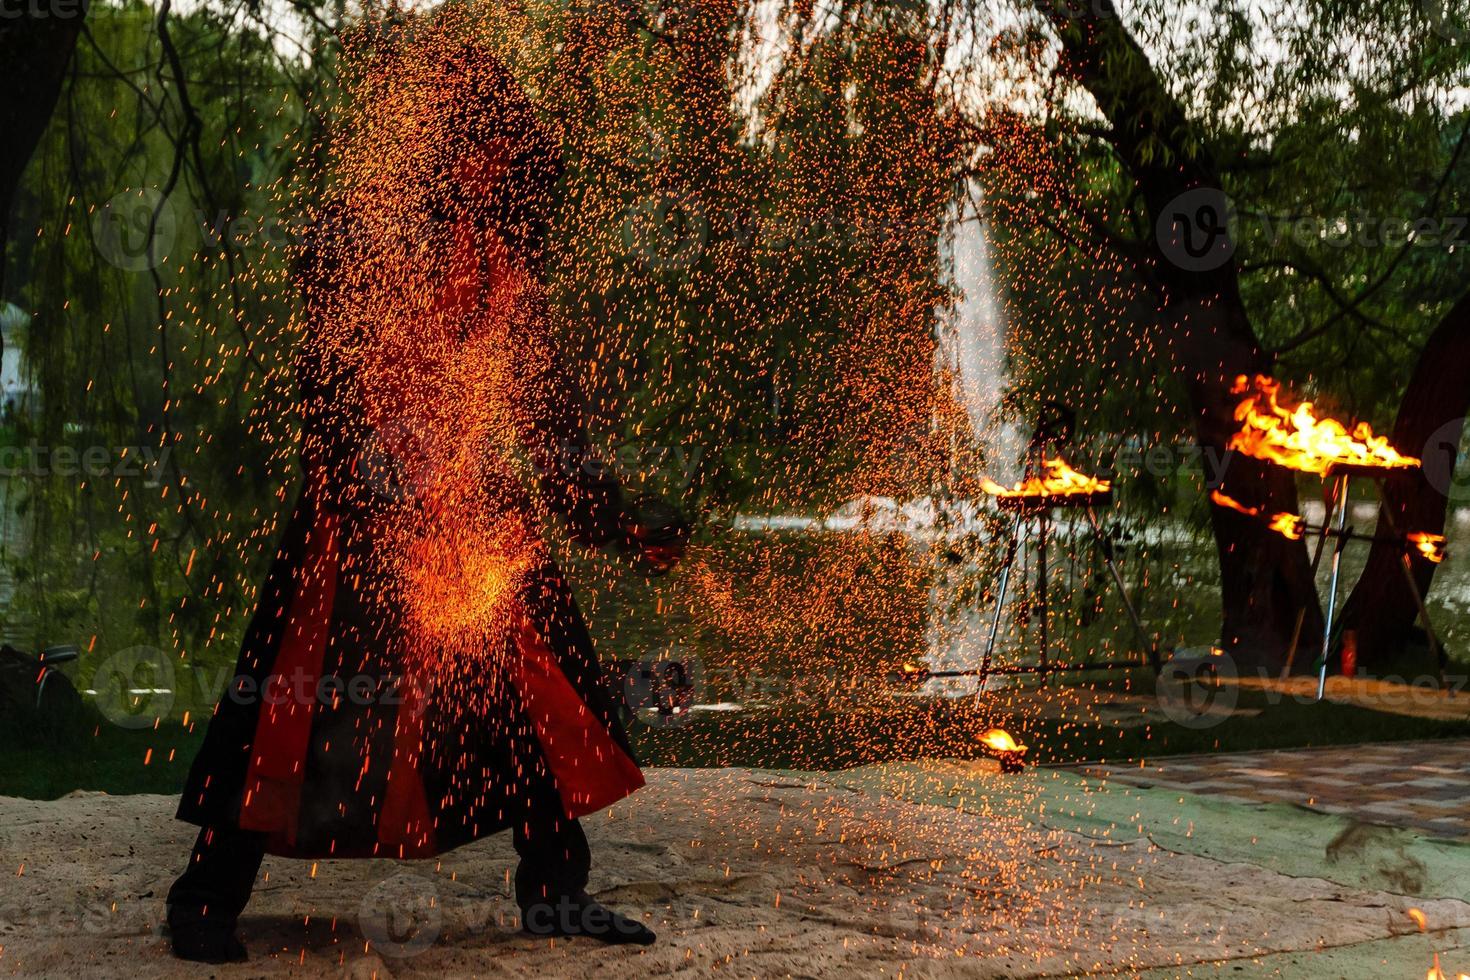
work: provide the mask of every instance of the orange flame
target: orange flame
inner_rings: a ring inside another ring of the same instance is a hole
[[[1009,732],[1000,728],[991,728],[979,737],[980,742],[993,751],[1000,753],[1013,754],[1025,753],[1027,747],[1016,742]]]
[[[1442,970],[1440,956],[1437,951],[1432,951],[1432,965],[1426,973],[1426,980],[1449,980],[1448,975]],[[1407,914],[1415,923],[1421,933],[1428,933],[1427,918],[1423,911],[1417,908],[1410,908],[1406,910]],[[1456,980],[1470,980],[1470,975],[1459,973]]]
[[[1421,556],[1436,564],[1444,561],[1446,554],[1444,547],[1446,540],[1444,535],[1421,532],[1414,532],[1407,536],[1409,541],[1414,544]]]
[[[1294,408],[1286,408],[1279,403],[1280,383],[1259,374],[1252,380],[1241,374],[1230,393],[1245,396],[1235,410],[1235,417],[1243,428],[1229,439],[1228,448],[1302,472],[1325,475],[1332,466],[1339,464],[1397,469],[1419,467],[1420,459],[1402,455],[1391,446],[1385,437],[1374,435],[1368,423],[1359,422],[1349,431],[1344,423],[1315,415],[1312,402],[1302,402]]]
[[[1268,528],[1277,532],[1290,540],[1299,540],[1303,537],[1302,526],[1303,520],[1300,516],[1283,512],[1273,516]]]
[[[1111,489],[1111,483],[1074,471],[1064,460],[1054,458],[1044,460],[1046,477],[1032,477],[1010,488],[1002,486],[987,478],[982,478],[981,487],[986,493],[1000,497],[1032,497],[1087,494],[1105,492]]]
[[[1272,515],[1268,528],[1291,540],[1299,540],[1303,535],[1303,518],[1298,515],[1283,512]],[[1217,505],[1254,517],[1262,516],[1262,511],[1258,508],[1247,506],[1219,491],[1211,491],[1210,498]]]

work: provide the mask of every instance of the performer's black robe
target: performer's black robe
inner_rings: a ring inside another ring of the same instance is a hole
[[[382,586],[384,559],[374,525],[386,517],[380,476],[364,465],[365,441],[342,422],[363,415],[336,382],[322,384],[324,352],[308,350],[301,375],[305,424],[303,456],[306,479],[248,624],[232,686],[221,699],[187,782],[177,815],[194,824],[265,832],[271,853],[307,857],[426,857],[552,811],[572,818],[600,809],[636,790],[644,783],[611,699],[602,685],[596,653],[565,579],[548,558],[523,577],[519,605],[524,613],[504,638],[506,670],[463,669],[431,677],[422,685],[404,685],[394,654],[408,626]],[[526,436],[541,471],[543,497],[580,538],[598,544],[617,534],[623,499],[614,479],[580,462],[585,445],[573,384],[560,367],[533,380],[542,400]],[[511,478],[492,496],[534,524],[529,498]]]

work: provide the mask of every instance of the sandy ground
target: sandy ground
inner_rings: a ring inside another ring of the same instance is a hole
[[[1081,973],[1329,977],[1424,976],[1430,948],[1455,947],[1470,928],[1470,906],[1460,897],[1396,894],[1393,875],[1313,876],[1310,863],[1211,856],[1169,843],[1165,825],[1183,842],[1196,839],[1177,815],[1130,816],[1128,797],[1103,834],[1047,819],[1059,805],[1059,776],[1033,773],[1014,779],[975,764],[934,764],[926,769],[809,776],[737,770],[655,770],[645,792],[587,821],[596,863],[592,891],[611,906],[639,914],[660,933],[660,943],[646,950],[608,950],[584,940],[549,942],[519,935],[507,883],[514,856],[504,836],[458,850],[435,862],[296,862],[271,858],[241,928],[253,954],[249,964],[212,970],[169,959],[159,928],[165,892],[192,842],[191,829],[173,820],[170,797],[78,794],[52,803],[0,798],[0,974],[55,977],[490,976],[644,977],[649,975],[995,977],[1063,976]],[[1422,907],[1434,932],[1420,937],[1404,910]]]

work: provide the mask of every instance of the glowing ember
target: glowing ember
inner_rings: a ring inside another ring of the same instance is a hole
[[[1269,528],[1291,540],[1297,540],[1302,537],[1304,521],[1301,516],[1283,512],[1273,514],[1269,522]],[[1248,516],[1259,517],[1263,515],[1260,508],[1250,507],[1218,491],[1211,491],[1210,499],[1219,506],[1239,512]]]
[[[1232,389],[1232,394],[1245,396],[1235,410],[1235,417],[1242,427],[1229,441],[1228,448],[1302,472],[1325,475],[1332,467],[1343,465],[1395,469],[1419,467],[1420,459],[1402,455],[1391,446],[1385,437],[1375,436],[1367,423],[1359,422],[1349,431],[1342,422],[1316,416],[1311,402],[1302,402],[1294,408],[1286,408],[1279,403],[1280,383],[1259,374],[1252,380],[1241,374]]]
[[[1429,561],[1437,564],[1443,562],[1446,556],[1444,546],[1446,539],[1444,535],[1421,532],[1414,532],[1407,536],[1409,541],[1414,544],[1420,555]]]
[[[1081,495],[1109,492],[1112,484],[1077,472],[1062,460],[1053,458],[1044,460],[1046,472],[1045,477],[1032,477],[1010,488],[1004,487],[987,478],[982,479],[981,488],[989,495],[1010,498]]]
[[[902,679],[911,683],[919,683],[925,680],[929,677],[929,669],[923,665],[913,662],[906,662],[901,665],[900,672]]]

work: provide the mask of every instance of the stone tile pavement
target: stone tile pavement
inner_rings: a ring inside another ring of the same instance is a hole
[[[1192,756],[1170,757],[1140,766],[1083,764],[1064,768],[1123,784],[1174,789],[1239,802],[1287,803],[1368,822],[1396,826],[1439,837],[1470,838],[1470,740],[1443,740]]]

